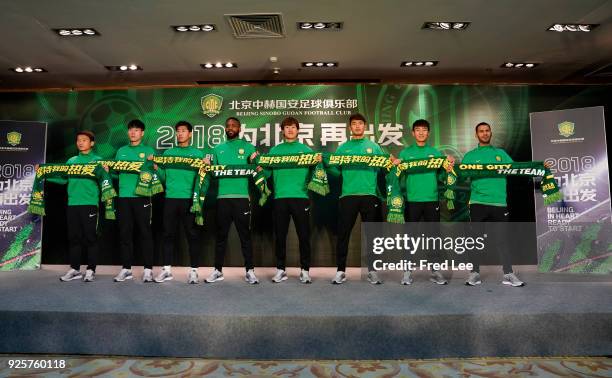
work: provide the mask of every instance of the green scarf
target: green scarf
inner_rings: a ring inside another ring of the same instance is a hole
[[[115,219],[112,198],[118,196],[112,185],[112,181],[108,173],[99,162],[94,163],[82,164],[41,164],[36,171],[35,178],[33,185],[31,200],[28,209],[29,213],[45,216],[44,191],[44,179],[52,177],[71,178],[89,178],[97,181],[101,192],[101,199],[105,204],[105,219]]]
[[[386,176],[387,192],[387,204],[388,210],[387,217],[387,221],[391,223],[404,223],[404,213],[405,201],[401,189],[401,176],[405,174],[417,174],[435,171],[439,173],[438,180],[446,179],[445,168],[451,163],[443,156],[404,160],[396,166],[394,166]],[[449,206],[447,201],[447,206],[452,209],[452,201]]]
[[[320,153],[306,153],[302,154],[270,155],[259,155],[254,163],[264,168],[276,169],[291,168],[314,167],[310,173],[310,178],[306,188],[325,197],[330,191],[327,175],[323,163],[317,161],[317,157],[322,155]]]
[[[489,178],[513,176],[519,176],[538,177],[542,178],[541,188],[545,206],[563,199],[563,195],[558,186],[553,174],[545,167],[543,162],[539,161],[529,162],[498,163],[490,164],[459,164],[454,171],[448,175],[447,192],[454,191],[457,178]]]
[[[153,162],[149,160],[143,161],[131,161],[110,160],[106,161],[99,161],[100,164],[107,166],[110,170],[121,173],[136,174],[140,175],[135,190],[135,194],[142,196],[151,196],[163,192],[163,187],[156,172],[153,170]]]

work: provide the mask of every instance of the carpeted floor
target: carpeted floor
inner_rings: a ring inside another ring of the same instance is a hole
[[[252,360],[220,360],[161,358],[84,357],[75,356],[67,357],[32,355],[9,356],[1,355],[0,377],[97,377],[130,377],[134,376],[143,377],[299,377],[362,377],[366,378],[383,377],[485,377],[489,378],[502,377],[612,377],[612,358],[606,357],[491,358],[479,359],[390,360],[378,361],[328,361],[284,360],[280,361]],[[61,369],[11,369],[7,367],[8,360],[17,358],[25,361],[32,360],[45,360],[57,365],[62,359],[67,367]]]

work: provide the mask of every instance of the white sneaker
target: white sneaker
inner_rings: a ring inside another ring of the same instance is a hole
[[[162,283],[166,281],[173,280],[173,276],[170,269],[165,267],[164,267],[155,279],[155,282],[160,283]]]
[[[309,277],[309,272],[308,270],[304,270],[302,269],[299,277],[300,281],[304,284],[308,284],[312,283],[312,280],[310,276]]]
[[[508,274],[504,274],[502,284],[507,285],[509,285],[515,287],[520,287],[525,285],[514,273],[510,273]]]
[[[430,280],[430,281],[436,284],[441,285],[445,285],[448,283],[440,271],[434,271],[431,273]]]
[[[401,281],[401,284],[404,285],[409,285],[413,283],[412,272],[409,270],[408,270],[403,273],[403,277]]]
[[[276,273],[272,279],[273,282],[275,283],[279,283],[288,279],[288,277],[285,271],[286,270],[278,269],[277,269]]]
[[[370,271],[369,273],[368,271],[367,279],[369,283],[374,284],[381,284],[384,282],[381,280],[380,279],[375,271]]]
[[[215,282],[224,280],[224,277],[222,272],[216,269],[214,269],[212,273],[207,277],[205,281],[208,283],[213,283]]]
[[[471,272],[469,275],[469,276],[465,283],[468,286],[475,286],[481,284],[482,282],[480,278],[480,276],[478,272]]]
[[[198,284],[199,282],[198,274],[197,269],[193,268],[191,268],[189,272],[188,279],[188,283],[191,284]]]
[[[253,269],[251,269],[247,271],[245,277],[245,281],[249,283],[250,284],[258,284],[259,282],[259,281],[256,276]]]
[[[145,268],[144,271],[142,279],[143,282],[146,283],[153,282],[153,274],[151,269]]]
[[[128,269],[122,268],[118,275],[114,277],[114,281],[117,282],[122,282],[126,280],[130,280],[133,278],[132,274],[131,269]]]
[[[67,273],[59,278],[61,281],[65,282],[77,279],[81,279],[83,277],[80,271],[76,270],[71,268]]]
[[[346,280],[346,276],[345,272],[341,271],[337,271],[337,272],[331,282],[333,284],[341,284],[345,282]]]
[[[87,268],[85,276],[83,280],[85,281],[83,282],[90,282],[94,281],[95,277],[95,272],[92,270]]]

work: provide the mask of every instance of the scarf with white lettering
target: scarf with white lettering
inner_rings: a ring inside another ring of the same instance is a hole
[[[321,156],[321,153],[304,153],[300,154],[272,155],[259,155],[256,159],[255,163],[263,168],[275,169],[296,168],[315,167],[311,169],[309,181],[307,185],[307,189],[323,196],[327,195],[330,191],[327,175],[323,163],[317,161],[318,156]]]
[[[30,213],[45,216],[44,189],[44,179],[52,177],[69,178],[86,178],[94,180],[98,183],[101,194],[101,201],[105,203],[105,219],[115,219],[112,199],[118,195],[112,185],[111,177],[99,162],[94,163],[80,164],[41,164],[36,171],[35,178],[33,185],[31,199],[28,209]]]

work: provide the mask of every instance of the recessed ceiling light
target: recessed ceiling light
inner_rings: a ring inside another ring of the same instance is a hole
[[[506,62],[501,65],[501,68],[519,68],[517,69],[526,68],[533,68],[539,65],[541,63],[531,62]]]
[[[595,28],[599,26],[599,24],[570,24],[556,23],[547,28],[547,31],[562,32],[590,32]]]
[[[128,65],[109,66],[105,66],[106,69],[110,71],[116,71],[123,72],[136,71],[143,70],[141,66],[134,64],[130,64]]]
[[[422,29],[443,30],[464,30],[468,28],[471,22],[459,21],[437,21],[435,22],[425,22],[422,27]]]
[[[400,65],[400,66],[407,67],[415,67],[413,66],[420,67],[431,67],[435,66],[440,62],[432,60],[427,60],[429,61],[403,61]]]
[[[343,26],[343,22],[329,22],[313,21],[308,22],[298,22],[297,25],[298,30],[341,30]]]
[[[216,26],[213,24],[194,24],[192,25],[177,25],[171,26],[172,29],[177,32],[210,32],[216,30]]]
[[[319,61],[321,62],[302,62],[302,67],[313,68],[334,68],[338,66],[338,62],[325,62]]]
[[[199,65],[203,68],[206,69],[211,69],[230,68],[237,68],[237,64],[234,62],[218,62],[214,63],[208,62],[204,64]]]
[[[86,36],[98,36],[101,34],[93,28],[54,28],[53,31],[60,36],[64,37],[79,36],[85,37]]]
[[[48,72],[43,68],[39,67],[35,67],[28,66],[24,67],[20,67],[10,68],[10,70],[16,73],[39,73]]]

